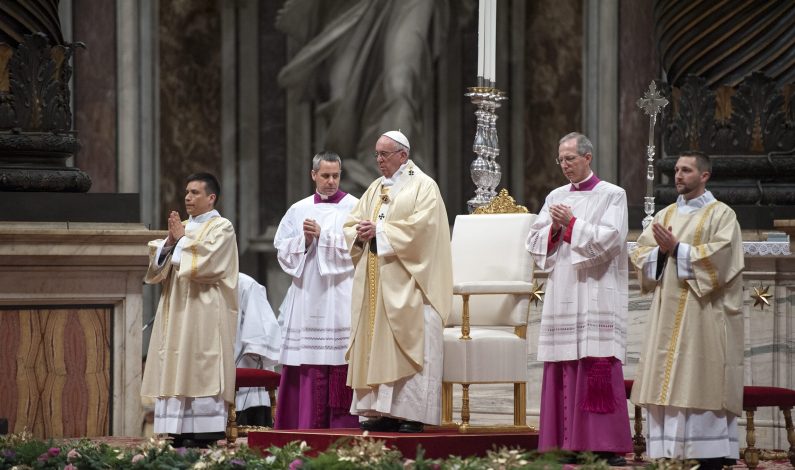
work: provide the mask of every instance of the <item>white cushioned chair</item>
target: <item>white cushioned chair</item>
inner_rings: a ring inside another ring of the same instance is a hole
[[[460,431],[470,430],[469,385],[474,384],[514,383],[514,427],[526,428],[527,339],[526,333],[530,307],[530,298],[533,291],[532,281],[533,263],[524,245],[534,214],[522,213],[494,214],[479,214],[457,216],[453,230],[452,241],[454,295],[453,308],[444,332],[444,363],[442,395],[442,417],[443,425],[452,423],[453,384],[461,384],[463,388]]]

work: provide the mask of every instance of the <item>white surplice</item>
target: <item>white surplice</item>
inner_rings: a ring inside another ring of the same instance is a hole
[[[547,284],[539,335],[538,360],[546,362],[578,360],[587,357],[615,357],[624,363],[626,355],[626,334],[628,267],[626,240],[628,219],[626,207],[626,195],[623,189],[601,180],[591,191],[571,191],[569,184],[555,189],[548,195],[544,205],[531,227],[526,246],[541,270],[552,270]],[[571,243],[562,240],[567,227],[563,227],[558,243],[548,252],[552,223],[548,206],[561,203],[570,206],[576,220],[571,233]]]
[[[273,370],[274,366],[278,364],[281,348],[282,334],[278,321],[268,301],[266,288],[245,273],[239,273],[238,294],[240,310],[238,317],[238,327],[235,345],[235,355],[236,367]],[[240,411],[253,407],[271,405],[266,389],[260,388],[240,387],[236,395],[236,410]]]
[[[282,348],[279,363],[292,366],[307,365],[344,365],[350,336],[351,320],[351,294],[353,274],[353,266],[342,228],[347,216],[359,200],[347,193],[338,203],[315,203],[314,195],[297,202],[290,208],[281,221],[274,239],[278,260],[283,270],[292,277],[292,283],[280,308],[279,322],[282,326]],[[315,220],[321,227],[320,237],[306,248],[302,222],[307,218]]]

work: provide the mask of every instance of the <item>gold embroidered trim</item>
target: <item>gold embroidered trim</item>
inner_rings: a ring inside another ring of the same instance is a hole
[[[368,250],[367,259],[368,296],[368,320],[369,326],[368,345],[368,349],[370,349],[372,343],[372,339],[374,335],[375,316],[377,305],[378,279],[378,256]]]
[[[679,301],[672,334],[672,338],[668,348],[663,382],[660,395],[660,403],[666,403],[671,376],[674,354],[677,348],[678,338],[680,332],[683,315],[688,295],[688,291],[687,286],[681,289]]]
[[[378,256],[370,251],[369,246],[367,246],[367,274],[368,296],[368,322],[369,326],[368,347],[368,351],[371,347],[372,341],[374,334],[374,330],[377,306],[378,280]],[[387,195],[389,189],[382,186],[380,189],[381,197],[377,200],[372,216],[372,220],[376,220],[382,205],[385,201],[383,197]]]
[[[703,227],[708,217],[717,205],[717,200],[707,207],[698,224],[694,238],[694,245],[703,264],[708,273],[713,289],[718,289],[718,280],[717,273],[712,263],[706,256],[705,250],[701,242],[703,231]]]
[[[688,294],[688,288],[686,283],[681,289],[679,302],[673,328],[671,340],[669,344],[666,361],[663,383],[660,395],[660,403],[666,403],[671,374],[673,363],[673,357],[677,348],[680,331]],[[709,205],[700,219],[696,229],[693,241],[693,245],[698,250],[704,250],[700,247],[703,231],[703,227],[709,214],[716,207],[717,201]],[[675,204],[669,207],[665,215],[665,226],[667,227]],[[717,278],[711,264],[707,259],[707,269],[712,269],[709,276],[713,279],[713,283],[717,283]]]
[[[197,248],[195,243],[191,247],[192,260],[191,267],[191,278],[195,278],[198,273],[198,253]],[[201,232],[199,236],[196,240],[196,242],[203,240],[205,236],[212,226],[214,221],[222,219],[219,217],[214,217],[205,223]]]
[[[664,227],[668,228],[670,219],[676,207],[676,203],[669,205],[665,213],[663,223]]]

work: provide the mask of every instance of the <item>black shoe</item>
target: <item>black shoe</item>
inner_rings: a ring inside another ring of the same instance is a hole
[[[184,436],[180,434],[168,434],[169,438],[171,438],[171,443],[170,443],[173,448],[178,448],[185,447],[184,442]]]
[[[577,464],[579,460],[577,455],[576,454],[573,454],[569,455],[563,455],[558,458],[557,461],[559,464],[564,465],[568,464],[572,465]]]
[[[360,423],[360,430],[372,432],[397,432],[401,425],[400,420],[389,417],[381,417],[367,420]]]
[[[414,421],[402,421],[399,427],[398,432],[403,433],[422,433],[424,429],[424,424],[420,422]]]
[[[733,459],[729,459],[722,457],[713,458],[696,459],[699,463],[699,470],[722,470],[724,466],[729,465],[735,465],[737,461]]]
[[[594,452],[600,459],[604,459],[609,466],[619,467],[628,466],[625,458],[623,455],[610,452]]]

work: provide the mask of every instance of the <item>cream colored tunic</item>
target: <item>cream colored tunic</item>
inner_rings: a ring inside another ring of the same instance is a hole
[[[150,284],[162,283],[163,287],[153,328],[142,386],[142,396],[154,398],[175,397],[201,397],[220,396],[230,404],[234,399],[235,366],[233,352],[237,325],[238,303],[237,289],[238,275],[238,257],[235,233],[231,222],[221,217],[214,217],[192,229],[187,229],[182,242],[181,260],[178,268],[171,263],[171,253],[159,269],[155,256],[163,240],[149,242],[150,265],[144,281]]]
[[[380,210],[383,203],[380,196],[383,178],[374,181],[360,199],[344,226],[344,231],[355,269],[352,297],[351,343],[346,355],[349,365],[347,385],[359,389],[393,382],[423,370],[424,342],[424,304],[428,304],[439,314],[443,325],[451,309],[452,289],[452,265],[449,228],[445,206],[435,182],[410,161],[404,166],[400,177],[390,189],[387,212]],[[368,260],[369,244],[355,243],[356,234],[355,225],[362,219],[377,221],[380,216],[382,230],[391,247],[385,250],[389,254],[376,256],[373,282],[378,289],[371,307],[368,295]]]
[[[650,404],[707,410],[724,410],[739,415],[742,409],[744,332],[742,313],[742,272],[744,265],[740,228],[733,209],[713,199],[702,207],[690,211],[678,210],[676,203],[657,213],[653,221],[671,228],[681,244],[678,253],[679,259],[669,258],[658,281],[652,263],[656,263],[658,250],[650,226],[644,231],[630,257],[638,272],[642,292],[654,292],[647,324],[646,342],[642,351],[631,399],[635,404],[646,405]]]

